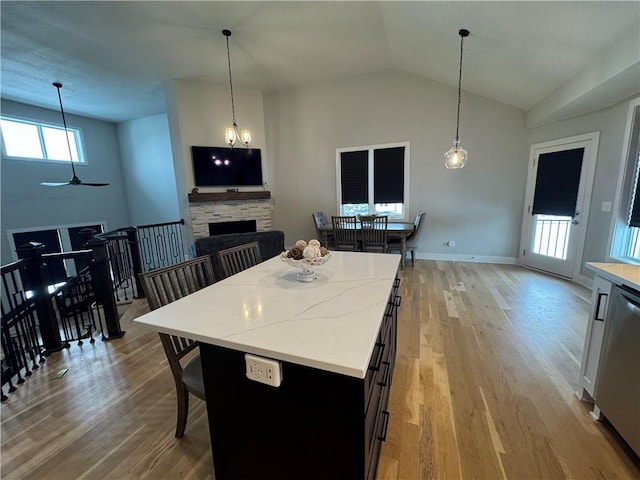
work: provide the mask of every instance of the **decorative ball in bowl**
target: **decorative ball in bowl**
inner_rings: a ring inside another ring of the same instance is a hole
[[[298,281],[305,282],[310,282],[318,277],[312,267],[320,266],[327,262],[332,254],[324,247],[323,248],[318,240],[313,239],[308,242],[302,240],[298,240],[292,249],[282,252],[281,257],[282,261],[296,268],[301,268],[296,277]]]

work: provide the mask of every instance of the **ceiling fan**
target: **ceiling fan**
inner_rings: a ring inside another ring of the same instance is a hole
[[[76,174],[71,150],[64,111],[60,91],[63,85],[59,82],[54,82],[53,85],[57,90],[65,133],[68,148],[72,171],[72,178],[67,182],[41,182],[40,185],[51,187],[71,185],[96,186],[97,187],[110,185],[107,183],[96,183],[82,182]]]

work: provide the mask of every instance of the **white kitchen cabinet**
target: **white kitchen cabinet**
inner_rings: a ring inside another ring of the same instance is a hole
[[[612,283],[608,280],[600,276],[596,276],[593,283],[590,314],[586,333],[579,379],[580,390],[579,394],[583,400],[592,400],[596,397],[594,395],[604,328],[604,324]]]

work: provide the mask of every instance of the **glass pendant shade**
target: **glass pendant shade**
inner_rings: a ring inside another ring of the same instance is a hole
[[[465,149],[460,146],[460,140],[454,140],[453,145],[444,155],[445,159],[445,165],[447,169],[454,169],[463,168],[465,165],[468,157],[468,153]]]
[[[249,130],[245,129],[241,131],[240,138],[241,143],[245,145],[249,145],[251,141],[251,135]]]
[[[225,133],[225,140],[227,144],[231,147],[235,146],[236,140],[236,133],[233,127],[227,127]]]

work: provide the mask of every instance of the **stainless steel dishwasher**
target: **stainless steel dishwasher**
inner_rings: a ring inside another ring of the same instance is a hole
[[[605,321],[602,348],[599,363],[595,394],[596,405],[636,454],[640,455],[640,292],[625,286],[617,285],[612,288],[609,308]]]

